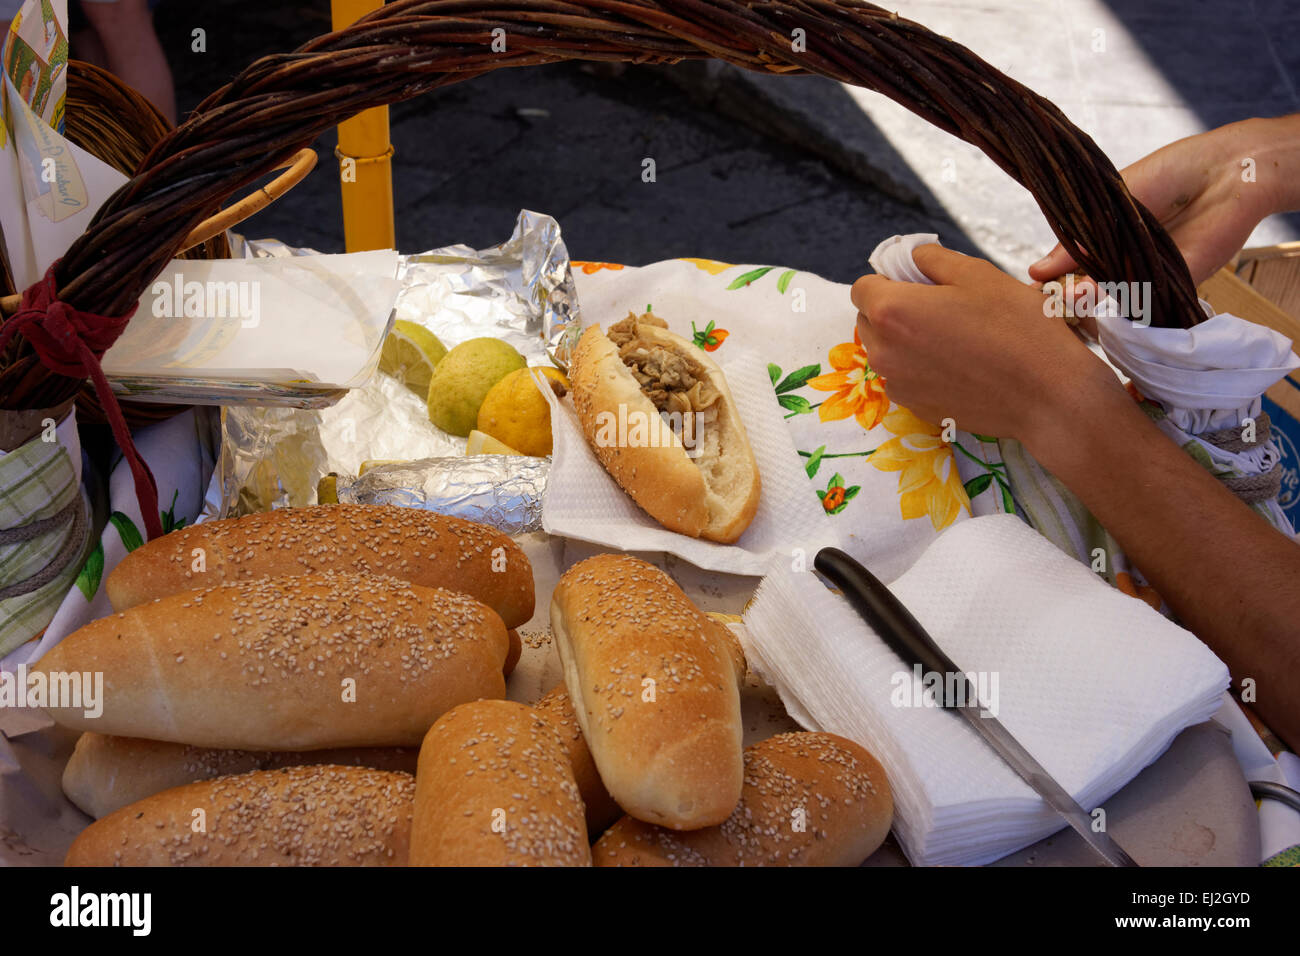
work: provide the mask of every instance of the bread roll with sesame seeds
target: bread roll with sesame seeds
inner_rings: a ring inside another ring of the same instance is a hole
[[[508,651],[506,659],[503,665],[503,675],[508,678],[513,672],[519,661],[522,654],[522,641],[516,629],[511,629],[507,632],[508,640]]]
[[[82,708],[62,707],[47,710],[56,722],[73,729],[225,749],[296,750],[372,746],[417,746],[437,717],[461,702],[506,695],[503,667],[508,651],[507,632],[498,614],[467,595],[378,576],[330,572],[269,578],[176,594],[94,622],[78,630],[47,652],[33,671],[103,673],[102,715],[89,717]]]
[[[603,467],[643,510],[670,531],[724,543],[734,543],[750,525],[757,511],[761,490],[760,474],[746,432],[722,371],[702,349],[662,327],[662,320],[648,314],[639,318],[632,315],[611,327],[608,335],[598,326],[587,327],[574,350],[569,369],[573,403],[584,437]],[[691,454],[660,411],[655,399],[693,408],[690,413],[677,411],[678,430],[691,442]],[[652,357],[658,378],[643,386],[625,361],[638,362],[632,353]],[[683,415],[694,414],[693,425],[687,427]],[[708,407],[694,408],[703,395]]]
[[[534,704],[535,709],[552,721],[565,746],[584,805],[588,833],[594,835],[602,833],[623,815],[623,811],[613,799],[601,780],[565,686],[561,683]]]
[[[312,751],[256,751],[204,748],[181,744],[90,732],[80,735],[62,777],[63,791],[70,801],[89,816],[98,819],[149,796],[177,786],[228,775],[293,766],[329,764],[414,773],[419,750],[412,747],[341,748]]]
[[[313,766],[261,771],[219,778],[170,789],[118,810],[86,828],[73,843],[65,859],[65,866],[402,866],[407,864],[415,783],[412,775],[346,766]]]
[[[567,689],[593,759],[610,794],[630,816],[675,829],[693,829],[716,825],[727,819],[741,797],[743,739],[739,688],[745,665],[724,626],[697,609],[667,574],[642,560],[624,555],[604,554],[581,561],[562,576],[552,596],[550,617]]]
[[[719,826],[681,833],[625,817],[607,831],[593,846],[593,863],[598,866],[856,866],[872,854],[884,840],[892,824],[893,798],[883,768],[863,747],[832,733],[785,733],[748,747],[745,752],[745,781],[742,799],[728,819]]]
[[[591,858],[583,805],[563,743],[550,718],[533,708],[516,702],[492,700],[464,704],[448,712],[429,730],[420,749],[411,837],[410,865],[439,866],[590,866]]]
[[[394,576],[418,585],[463,591],[495,610],[510,629],[529,621],[534,611],[534,589],[531,565],[521,548],[507,536],[486,525],[421,510],[387,505],[336,504],[285,509],[204,523],[175,530],[129,553],[107,577],[105,587],[113,608],[119,612],[156,598],[195,588],[247,581],[267,575],[288,575],[316,571],[347,571]]]

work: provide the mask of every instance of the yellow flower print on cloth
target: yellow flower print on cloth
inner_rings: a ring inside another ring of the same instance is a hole
[[[890,402],[885,390],[885,381],[869,365],[867,355],[855,330],[853,342],[836,345],[830,350],[829,361],[834,371],[810,379],[806,384],[815,390],[835,393],[820,405],[818,412],[821,421],[834,421],[854,417],[864,429],[871,430],[886,417]]]
[[[970,504],[950,446],[942,439],[939,427],[923,421],[907,409],[896,407],[883,416],[883,425],[896,437],[881,444],[867,460],[878,470],[900,472],[898,487],[902,519],[907,520],[928,515],[935,531],[943,530],[954,521],[962,511],[970,512]]]
[[[680,261],[688,262],[705,271],[713,275],[719,274],[732,266],[732,264],[702,258],[686,257],[682,257]]]

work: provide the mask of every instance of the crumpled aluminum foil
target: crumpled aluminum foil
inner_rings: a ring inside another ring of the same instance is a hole
[[[350,391],[336,404],[323,410],[230,406],[221,409],[222,449],[200,520],[315,503],[317,483],[325,474],[357,475],[365,461],[430,459],[464,455],[465,440],[444,434],[429,423],[423,401],[386,374],[376,373],[365,386]],[[482,251],[460,244],[400,258],[398,277],[403,286],[395,304],[396,317],[426,326],[449,348],[474,337],[490,336],[506,340],[532,364],[566,363],[579,328],[576,293],[559,224],[550,216],[522,209],[510,239]],[[277,240],[248,241],[235,237],[232,255],[250,257],[312,254],[312,250],[297,250]],[[524,514],[534,505],[523,493],[499,498],[521,511],[510,518],[504,503],[497,506],[500,522],[522,526],[534,520]],[[425,477],[418,470],[410,472],[412,495],[425,494]],[[487,483],[507,480],[509,475],[479,471]]]
[[[436,334],[448,348],[474,337],[489,336],[505,339],[533,364],[551,357],[563,368],[567,368],[566,332],[577,327],[578,308],[568,255],[557,222],[549,216],[522,209],[510,240],[480,252],[461,244],[401,258],[398,275],[403,287],[396,304],[397,318],[420,322]]]
[[[337,499],[343,503],[390,504],[433,511],[485,523],[511,535],[539,531],[542,527],[542,499],[551,462],[549,458],[490,455],[476,455],[467,457],[435,458],[376,466],[358,478],[336,476]]]

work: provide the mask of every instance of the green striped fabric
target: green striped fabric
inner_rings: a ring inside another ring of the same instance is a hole
[[[1276,854],[1263,862],[1261,866],[1270,867],[1300,867],[1300,845],[1295,845]]]
[[[1095,550],[1100,548],[1107,557],[1101,574],[1110,584],[1115,584],[1116,564],[1110,557],[1122,553],[1118,544],[1071,491],[1045,469],[1014,439],[1000,439],[999,444],[1017,502],[1031,526],[1063,551],[1086,565],[1092,566]]]
[[[75,500],[85,506],[69,454],[60,444],[43,441],[39,436],[16,450],[0,457],[0,529],[12,529],[52,516]],[[0,657],[41,634],[50,622],[77,574],[88,550],[90,536],[84,523],[80,523],[85,540],[77,557],[59,574],[36,591],[0,601]],[[8,587],[37,573],[57,555],[74,529],[74,522],[69,522],[29,541],[0,546],[0,588]]]

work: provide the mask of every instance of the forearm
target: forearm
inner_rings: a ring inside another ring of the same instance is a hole
[[[114,4],[88,3],[83,5],[97,41],[101,44],[109,69],[153,103],[172,124],[177,120],[174,86],[167,60],[153,26],[153,16],[145,0],[120,0]]]
[[[1080,497],[1185,623],[1226,662],[1235,678],[1255,680],[1259,714],[1294,747],[1300,742],[1300,548],[1243,504],[1172,442],[1136,406],[1107,367],[1061,322],[1044,318],[1043,296],[986,263],[931,244],[914,249],[913,261],[935,285],[891,281],[881,276],[862,276],[854,285],[850,297],[859,310],[858,335],[875,371],[887,381],[890,399],[935,422],[951,415],[966,431],[1018,438],[1035,457]]]
[[[1256,681],[1258,714],[1292,747],[1300,747],[1300,546],[1269,525],[1166,437],[1121,390],[1110,389],[1082,414],[1068,419],[1070,426],[1045,427],[1025,444],[1036,458],[1072,490],[1115,538],[1180,619],[1226,662],[1238,688],[1246,677]]]
[[[1239,125],[1246,128],[1247,143],[1254,143],[1250,153],[1241,158],[1254,160],[1256,179],[1268,192],[1267,211],[1271,213],[1290,212],[1300,210],[1300,113],[1275,118],[1249,120]]]

